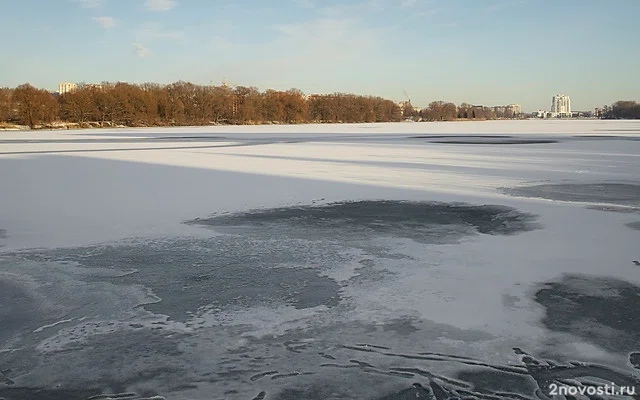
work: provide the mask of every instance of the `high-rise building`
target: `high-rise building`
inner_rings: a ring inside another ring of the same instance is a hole
[[[569,117],[572,115],[570,99],[569,96],[565,95],[558,94],[552,98],[551,114],[563,117]]]
[[[61,83],[60,85],[59,83],[58,93],[62,95],[63,94],[72,92],[76,90],[77,86],[75,83]]]

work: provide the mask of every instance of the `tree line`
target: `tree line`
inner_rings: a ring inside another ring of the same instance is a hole
[[[405,103],[403,110],[403,116],[407,119],[411,119],[417,121],[444,121],[467,120],[482,120],[495,119],[499,117],[503,118],[516,116],[497,115],[492,108],[484,106],[475,106],[467,103],[463,103],[459,106],[451,102],[437,101],[429,103],[428,107],[419,110],[414,108],[409,104]]]
[[[496,114],[493,108],[463,103],[459,106],[451,102],[433,101],[425,109],[416,109],[408,102],[399,104],[381,97],[365,96],[343,93],[306,95],[298,89],[283,91],[271,90],[261,91],[254,87],[208,86],[179,81],[168,85],[149,83],[144,84],[116,83],[105,82],[99,85],[79,84],[75,90],[60,95],[26,84],[13,88],[0,88],[0,122],[26,125],[32,128],[50,126],[53,122],[60,121],[81,127],[96,126],[176,126],[222,124],[309,123],[343,123],[388,122],[405,120],[426,121],[479,120],[516,117],[512,115]]]
[[[25,84],[12,88],[0,88],[0,122],[13,123],[36,127],[59,121],[83,125],[114,126],[173,126],[223,124],[300,123],[316,122],[329,123],[384,122],[401,121],[402,115],[397,103],[378,97],[339,93],[308,96],[295,88],[285,91],[267,90],[262,92],[254,87],[205,86],[184,82],[178,82],[167,85],[151,84],[132,84],[119,82],[96,85],[80,85],[73,91],[59,95]]]
[[[604,106],[600,116],[603,119],[640,119],[640,104],[635,101],[619,101],[610,106]]]

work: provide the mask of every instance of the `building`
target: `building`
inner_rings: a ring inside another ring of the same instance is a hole
[[[511,104],[503,106],[493,106],[493,110],[497,117],[505,117],[509,118],[521,116],[522,112],[522,107],[517,104]]]
[[[552,97],[552,103],[550,111],[545,111],[539,110],[532,113],[532,116],[536,118],[574,118],[587,117],[591,115],[591,113],[583,112],[573,112],[571,108],[571,102],[569,96],[560,94]],[[520,107],[517,105],[512,105],[515,107]]]
[[[539,110],[532,112],[532,116],[536,118],[550,118],[552,117],[552,113],[548,111]]]
[[[105,87],[101,84],[85,84],[81,86],[84,89],[88,89],[101,90]]]
[[[74,83],[60,83],[58,89],[58,93],[61,95],[67,93],[73,92],[77,89],[77,85]]]
[[[558,117],[572,117],[571,104],[569,96],[565,95],[558,94],[552,98],[552,102],[551,111],[552,115]]]
[[[415,109],[412,105],[410,101],[399,101],[401,102],[397,102],[396,104],[400,110],[401,114],[404,114],[406,108],[407,109],[411,109],[415,111]]]
[[[605,116],[606,110],[598,107],[594,109],[594,111],[593,116],[597,118],[601,118]]]
[[[505,107],[505,113],[508,114],[515,116],[520,116],[522,113],[522,109],[521,105],[517,104],[510,104],[506,106]]]

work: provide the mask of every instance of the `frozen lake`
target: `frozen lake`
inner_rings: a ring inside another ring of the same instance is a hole
[[[0,399],[84,400],[99,395],[117,394],[122,398],[289,400],[298,399],[532,399],[550,397],[556,385],[630,387],[640,385],[640,121],[493,121],[487,122],[179,128],[0,133]]]

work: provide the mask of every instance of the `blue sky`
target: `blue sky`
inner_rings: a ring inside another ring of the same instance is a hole
[[[229,1],[207,0],[3,0],[0,6],[0,37],[4,38],[0,69],[0,86],[14,86],[26,82],[52,90],[61,82],[88,82],[117,81],[166,83],[182,80],[203,84],[220,84],[224,77],[231,84],[279,89],[298,88],[307,93],[350,92],[402,100],[406,89],[415,106],[423,106],[434,100],[490,105],[520,103],[526,110],[549,109],[552,95],[559,93],[571,95],[573,109],[589,109],[621,99],[640,100],[640,0],[318,0],[247,0]]]

